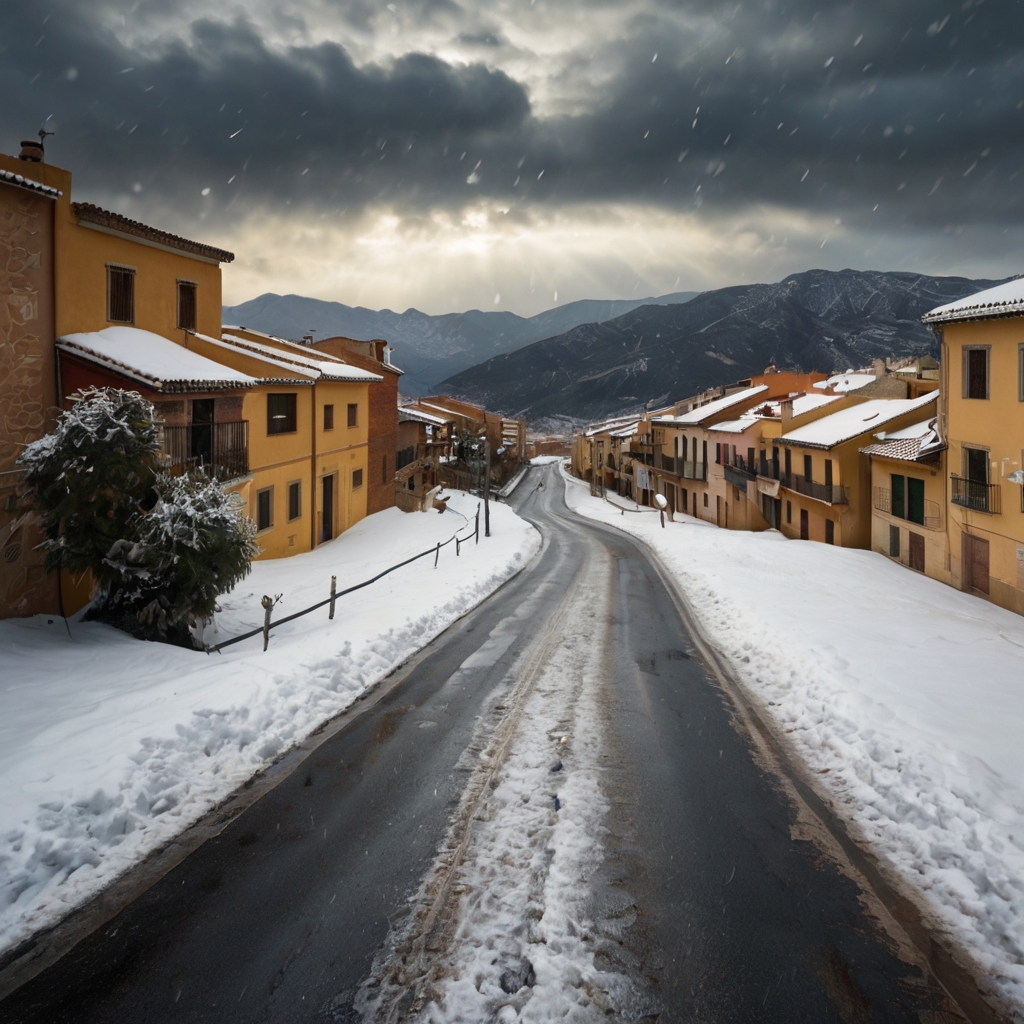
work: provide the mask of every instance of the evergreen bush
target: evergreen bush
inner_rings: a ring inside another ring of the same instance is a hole
[[[47,569],[81,573],[91,569],[98,590],[92,613],[140,636],[190,644],[188,628],[210,619],[216,609],[216,599],[248,574],[251,560],[258,554],[254,523],[245,515],[243,498],[225,493],[217,481],[202,474],[173,476],[159,470],[159,433],[153,405],[136,393],[115,389],[91,389],[74,394],[72,408],[62,413],[54,431],[28,446],[18,460],[25,468],[27,497],[42,519]]]

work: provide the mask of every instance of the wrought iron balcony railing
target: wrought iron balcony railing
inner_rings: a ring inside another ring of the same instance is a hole
[[[807,480],[803,475],[791,474],[787,476],[783,473],[781,481],[782,486],[801,494],[832,505],[849,503],[848,489],[841,485],[827,484]]]
[[[952,473],[951,478],[951,501],[955,504],[977,511],[993,514],[1001,514],[1001,486],[997,483],[986,483],[965,478]]]
[[[247,475],[249,471],[248,448],[248,421],[241,420],[218,423],[196,423],[185,425],[163,425],[162,430],[163,438],[161,448],[163,465],[172,472],[183,472],[200,468],[223,482]]]

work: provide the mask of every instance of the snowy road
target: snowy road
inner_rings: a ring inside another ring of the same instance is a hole
[[[545,547],[532,565],[383,684],[364,712],[331,736],[277,785],[98,932],[0,1005],[4,1022],[198,1021],[254,1022],[655,1020],[670,1022],[979,1021],[988,1017],[961,1013],[926,970],[911,943],[815,819],[774,776],[724,692],[709,678],[660,574],[633,539],[568,514],[555,467],[532,471],[515,499],[519,511],[543,530]]]

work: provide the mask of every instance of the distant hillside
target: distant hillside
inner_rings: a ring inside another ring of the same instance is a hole
[[[360,340],[383,338],[396,347],[395,363],[407,372],[401,383],[402,392],[412,395],[430,394],[441,380],[491,357],[564,332],[582,323],[600,323],[649,303],[681,303],[693,298],[697,292],[680,292],[660,297],[631,300],[582,300],[550,309],[528,319],[509,312],[486,312],[478,310],[431,316],[412,308],[400,314],[387,309],[378,311],[293,295],[281,296],[268,293],[240,305],[222,308],[224,324],[244,326],[297,341],[312,329],[318,339],[338,334]]]
[[[602,323],[581,324],[559,335],[495,357],[444,380],[441,390],[508,414],[525,414],[532,422],[551,416],[594,418],[684,398],[705,388],[758,373],[770,365],[829,371],[864,365],[876,357],[937,353],[934,335],[919,319],[926,311],[1000,282],[891,272],[827,271],[815,270],[789,276],[780,283],[730,287],[703,293],[683,305],[645,305]]]

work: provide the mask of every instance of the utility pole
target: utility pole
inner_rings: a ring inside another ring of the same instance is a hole
[[[489,515],[490,473],[491,466],[490,463],[490,449],[489,442],[485,432],[484,441],[484,452],[485,472],[483,493],[484,501],[484,511],[485,537],[490,538]]]

